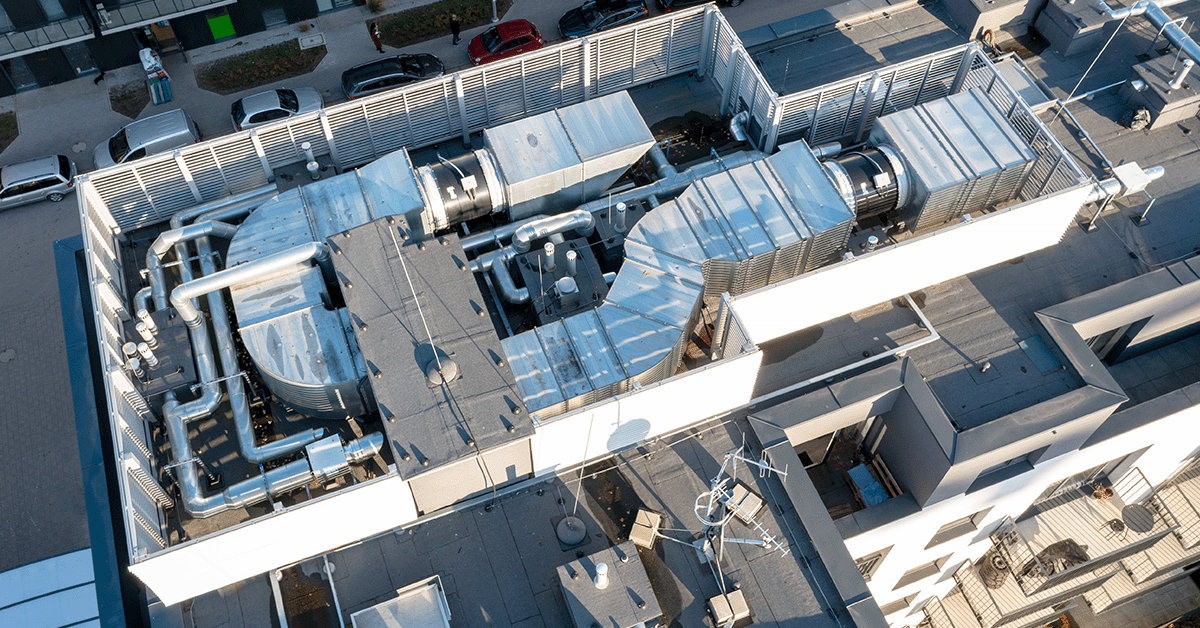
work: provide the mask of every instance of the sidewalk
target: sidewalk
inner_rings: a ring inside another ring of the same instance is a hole
[[[143,118],[181,107],[194,118],[204,135],[209,138],[232,132],[228,108],[237,99],[254,93],[287,86],[312,86],[322,93],[327,105],[345,100],[340,87],[340,75],[346,68],[380,58],[367,34],[366,21],[380,18],[363,7],[354,6],[309,20],[310,29],[302,34],[299,23],[188,51],[185,55],[169,55],[162,60],[172,80],[172,102],[157,106],[148,104],[138,117]],[[55,153],[70,155],[81,173],[92,170],[92,150],[131,120],[110,110],[107,88],[145,79],[141,67],[136,65],[109,71],[99,85],[93,83],[94,75],[0,99],[0,111],[15,110],[21,134],[0,156],[0,163],[9,163]],[[315,70],[309,74],[225,96],[197,88],[194,68],[215,60],[297,38],[318,34],[324,37],[327,54]],[[579,0],[516,0],[504,20],[523,18],[535,22],[547,38],[557,39],[557,21],[563,12],[578,4]],[[448,29],[445,36],[401,49],[384,46],[388,54],[429,52],[443,60],[447,73],[468,66],[467,41],[486,29],[487,25],[463,31],[461,45],[453,46]],[[384,15],[420,5],[430,4],[436,0],[389,0]]]

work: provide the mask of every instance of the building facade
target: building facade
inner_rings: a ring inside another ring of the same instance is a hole
[[[3,0],[0,4],[0,96],[6,96],[137,63],[139,48],[152,48],[164,53],[179,52],[313,18],[322,13],[366,2],[362,0],[172,0],[165,2],[150,0],[106,0],[94,3],[83,0]]]

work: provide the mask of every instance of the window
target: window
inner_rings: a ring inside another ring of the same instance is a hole
[[[978,529],[980,524],[992,507],[983,510],[966,517],[951,522],[941,527],[925,548],[928,549],[940,544],[962,536]]]
[[[859,569],[865,581],[870,582],[873,575],[878,569],[882,561],[892,548],[890,545],[888,548],[871,554],[865,557],[857,559],[855,562]]]
[[[899,612],[907,609],[917,597],[917,594],[913,594],[887,604],[881,605],[880,608],[885,616]]]
[[[897,590],[904,587],[938,574],[952,555],[946,555],[934,561],[930,562],[908,571],[898,581],[893,590]]]

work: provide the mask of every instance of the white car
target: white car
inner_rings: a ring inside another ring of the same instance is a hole
[[[0,209],[46,200],[55,202],[62,201],[73,189],[76,167],[66,156],[56,155],[0,167]]]
[[[236,131],[261,125],[273,121],[301,114],[317,111],[323,107],[323,98],[317,90],[312,88],[299,88],[297,89],[279,89],[251,95],[234,102],[231,107],[231,118]]]

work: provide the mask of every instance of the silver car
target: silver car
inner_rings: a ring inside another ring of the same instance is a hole
[[[251,95],[234,102],[231,107],[231,118],[236,131],[261,125],[276,120],[320,110],[324,104],[321,94],[315,89],[306,87],[295,89],[279,89]]]
[[[181,109],[176,109],[129,123],[105,142],[95,148],[93,157],[96,170],[140,159],[150,155],[164,152],[200,141],[201,135],[194,121]]]
[[[62,201],[66,195],[74,190],[75,165],[65,155],[54,155],[0,167],[0,209],[46,200],[57,202]]]

